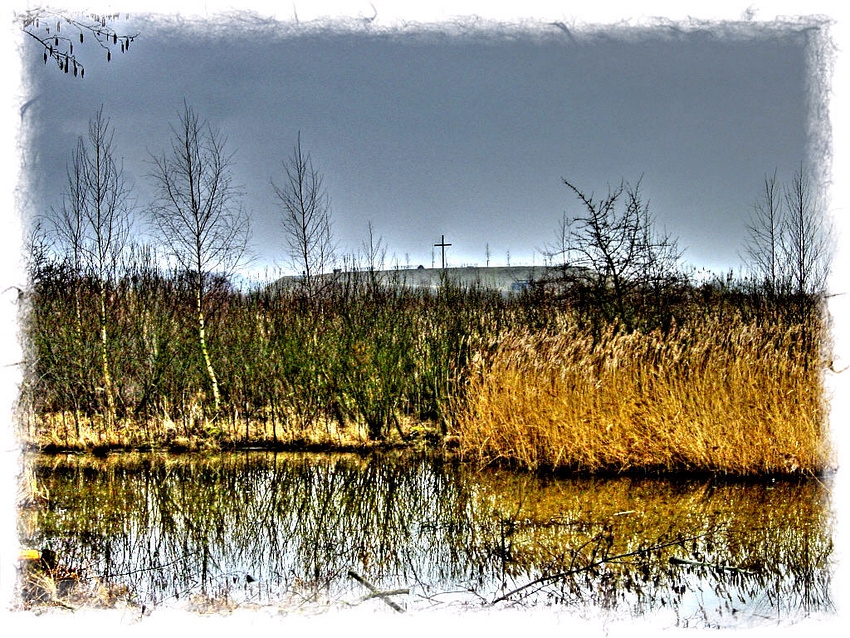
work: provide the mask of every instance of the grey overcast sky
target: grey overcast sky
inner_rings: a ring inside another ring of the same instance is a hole
[[[369,220],[399,265],[432,265],[433,244],[446,235],[448,265],[485,265],[488,244],[493,264],[543,264],[539,250],[552,241],[561,215],[583,212],[561,178],[599,195],[620,182],[639,180],[659,224],[680,240],[684,261],[699,267],[739,270],[747,216],[766,172],[787,180],[800,163],[818,164],[823,139],[810,107],[818,100],[817,69],[808,62],[817,47],[807,24],[750,21],[693,23],[649,22],[639,28],[580,25],[563,13],[520,21],[462,18],[435,23],[382,22],[379,2],[375,21],[371,4],[363,1],[344,18],[325,20],[280,15],[276,22],[242,10],[206,20],[153,14],[115,23],[116,29],[140,33],[127,54],[116,54],[110,64],[93,44],[76,49],[87,65],[85,80],[75,79],[44,63],[34,40],[22,47],[26,109],[22,116],[25,134],[26,213],[33,216],[59,204],[65,184],[65,167],[76,140],[100,105],[113,124],[126,175],[134,182],[139,215],[150,199],[149,154],[164,151],[184,100],[227,136],[234,159],[234,181],[244,189],[243,205],[253,221],[254,270],[288,263],[270,180],[282,180],[281,162],[291,153],[298,131],[330,194],[335,233],[343,253],[356,251],[366,236]]]

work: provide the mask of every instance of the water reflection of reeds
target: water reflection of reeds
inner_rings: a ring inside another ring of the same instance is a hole
[[[21,511],[19,526],[22,545],[55,549],[63,562],[86,576],[126,586],[139,604],[153,605],[193,597],[234,604],[319,605],[356,601],[365,591],[347,575],[352,569],[380,588],[412,588],[405,604],[412,608],[453,603],[514,605],[551,604],[643,615],[666,607],[675,610],[682,624],[723,624],[765,618],[795,619],[830,610],[831,544],[829,490],[818,480],[760,483],[618,479],[546,479],[500,471],[473,472],[470,468],[424,457],[246,453],[193,458],[141,455],[105,459],[32,457],[37,484],[50,497],[41,509]]]

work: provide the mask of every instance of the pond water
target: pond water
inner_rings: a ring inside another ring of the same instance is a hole
[[[759,482],[617,478],[546,479],[500,470],[482,470],[414,453],[359,455],[247,452],[206,456],[124,454],[101,458],[75,455],[26,457],[26,468],[41,502],[21,508],[18,522],[21,547],[55,550],[59,562],[79,580],[119,589],[134,606],[191,605],[199,609],[271,604],[285,611],[389,603],[409,612],[443,606],[496,607],[552,605],[586,615],[640,616],[664,611],[678,626],[746,626],[800,620],[814,614],[832,613],[832,517],[828,486],[823,479]],[[364,600],[371,585],[392,595]]]

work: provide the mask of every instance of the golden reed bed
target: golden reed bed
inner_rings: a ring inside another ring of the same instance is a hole
[[[825,365],[821,324],[813,319],[800,324],[759,324],[731,317],[711,317],[662,335],[660,331],[624,334],[608,329],[595,339],[567,318],[555,336],[541,336],[520,330],[501,339],[492,358],[480,359],[472,372],[465,404],[459,409],[456,423],[463,455],[485,462],[501,462],[530,469],[562,469],[592,472],[646,470],[729,473],[740,476],[774,474],[819,474],[831,464],[823,380]]]

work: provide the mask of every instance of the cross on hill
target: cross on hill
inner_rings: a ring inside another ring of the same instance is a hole
[[[433,245],[441,248],[441,257],[442,269],[445,269],[445,247],[453,245],[450,243],[446,243],[444,235],[441,235],[441,242]]]

